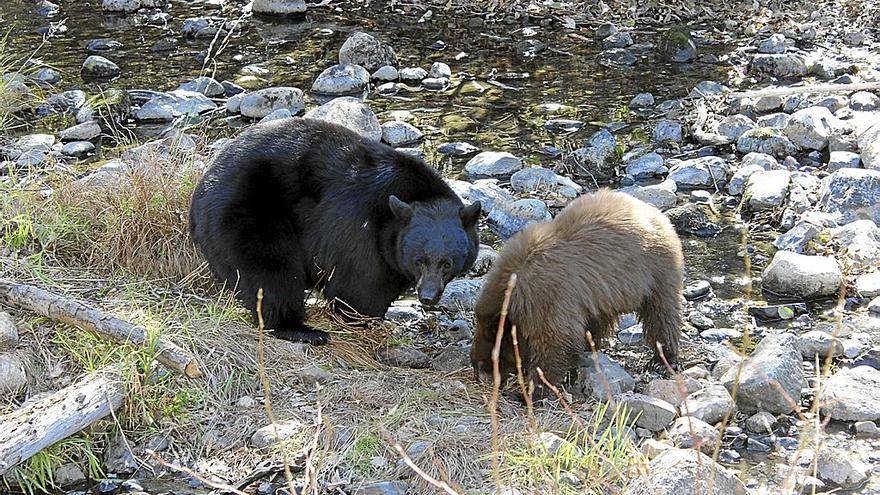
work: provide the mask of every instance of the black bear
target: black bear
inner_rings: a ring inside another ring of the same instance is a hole
[[[191,235],[217,279],[233,290],[256,319],[257,289],[263,288],[262,314],[266,326],[277,338],[319,344],[329,342],[329,335],[305,325],[304,290],[318,287],[329,301],[338,301],[364,316],[383,316],[392,302],[407,289],[415,286],[421,302],[429,305],[437,303],[447,283],[473,266],[478,248],[477,222],[482,208],[478,201],[466,207],[436,171],[422,161],[335,124],[309,119],[289,118],[252,126],[220,151],[194,191],[189,218]]]

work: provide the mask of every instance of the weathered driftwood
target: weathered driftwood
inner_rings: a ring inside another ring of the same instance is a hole
[[[122,405],[125,395],[125,381],[118,367],[111,367],[87,375],[79,381],[36,402],[18,409],[0,417],[0,475],[46,448],[76,433],[108,415]]]
[[[107,340],[122,344],[146,345],[149,338],[145,328],[105,314],[100,311],[78,302],[33,286],[0,280],[0,302],[25,310],[31,311],[62,322],[79,327]],[[191,378],[199,377],[201,372],[194,357],[179,347],[160,337],[157,343],[157,360],[169,368]]]
[[[731,93],[728,96],[732,98],[758,98],[766,96],[784,96],[796,94],[827,93],[849,93],[859,91],[872,91],[880,89],[880,82],[868,82],[864,83],[840,84],[829,83],[800,86],[773,88]]]

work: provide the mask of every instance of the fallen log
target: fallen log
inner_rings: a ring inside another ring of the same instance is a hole
[[[110,414],[121,406],[125,397],[125,380],[120,370],[114,366],[87,375],[79,381],[36,402],[18,409],[0,417],[0,476],[44,449],[78,432]]]
[[[145,328],[106,314],[79,302],[30,285],[20,284],[5,280],[0,280],[0,302],[24,310],[31,311],[56,320],[81,328],[107,340],[121,344],[131,344],[143,346],[148,345],[148,336]],[[165,366],[190,378],[195,378],[202,375],[195,357],[166,339],[160,337],[156,343],[157,349],[156,359]]]
[[[758,98],[766,96],[786,96],[796,94],[829,93],[848,93],[860,91],[872,91],[880,89],[880,82],[867,82],[863,83],[839,84],[831,83],[817,84],[802,86],[795,86],[776,88],[763,89],[732,93],[725,95],[735,99],[746,98]]]

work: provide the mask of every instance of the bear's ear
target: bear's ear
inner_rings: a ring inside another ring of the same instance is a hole
[[[461,208],[459,213],[462,223],[465,228],[470,228],[476,224],[481,212],[481,205],[480,201],[476,201],[468,206]]]
[[[389,207],[396,218],[406,223],[412,218],[413,214],[412,207],[398,198],[394,195],[389,195]]]

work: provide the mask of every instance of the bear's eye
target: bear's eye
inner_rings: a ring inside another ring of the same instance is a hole
[[[425,265],[425,260],[423,257],[419,257],[415,259],[415,264],[417,267],[421,267]]]
[[[452,265],[450,261],[449,260],[445,260],[441,262],[441,266],[443,269],[447,271],[451,269]]]

